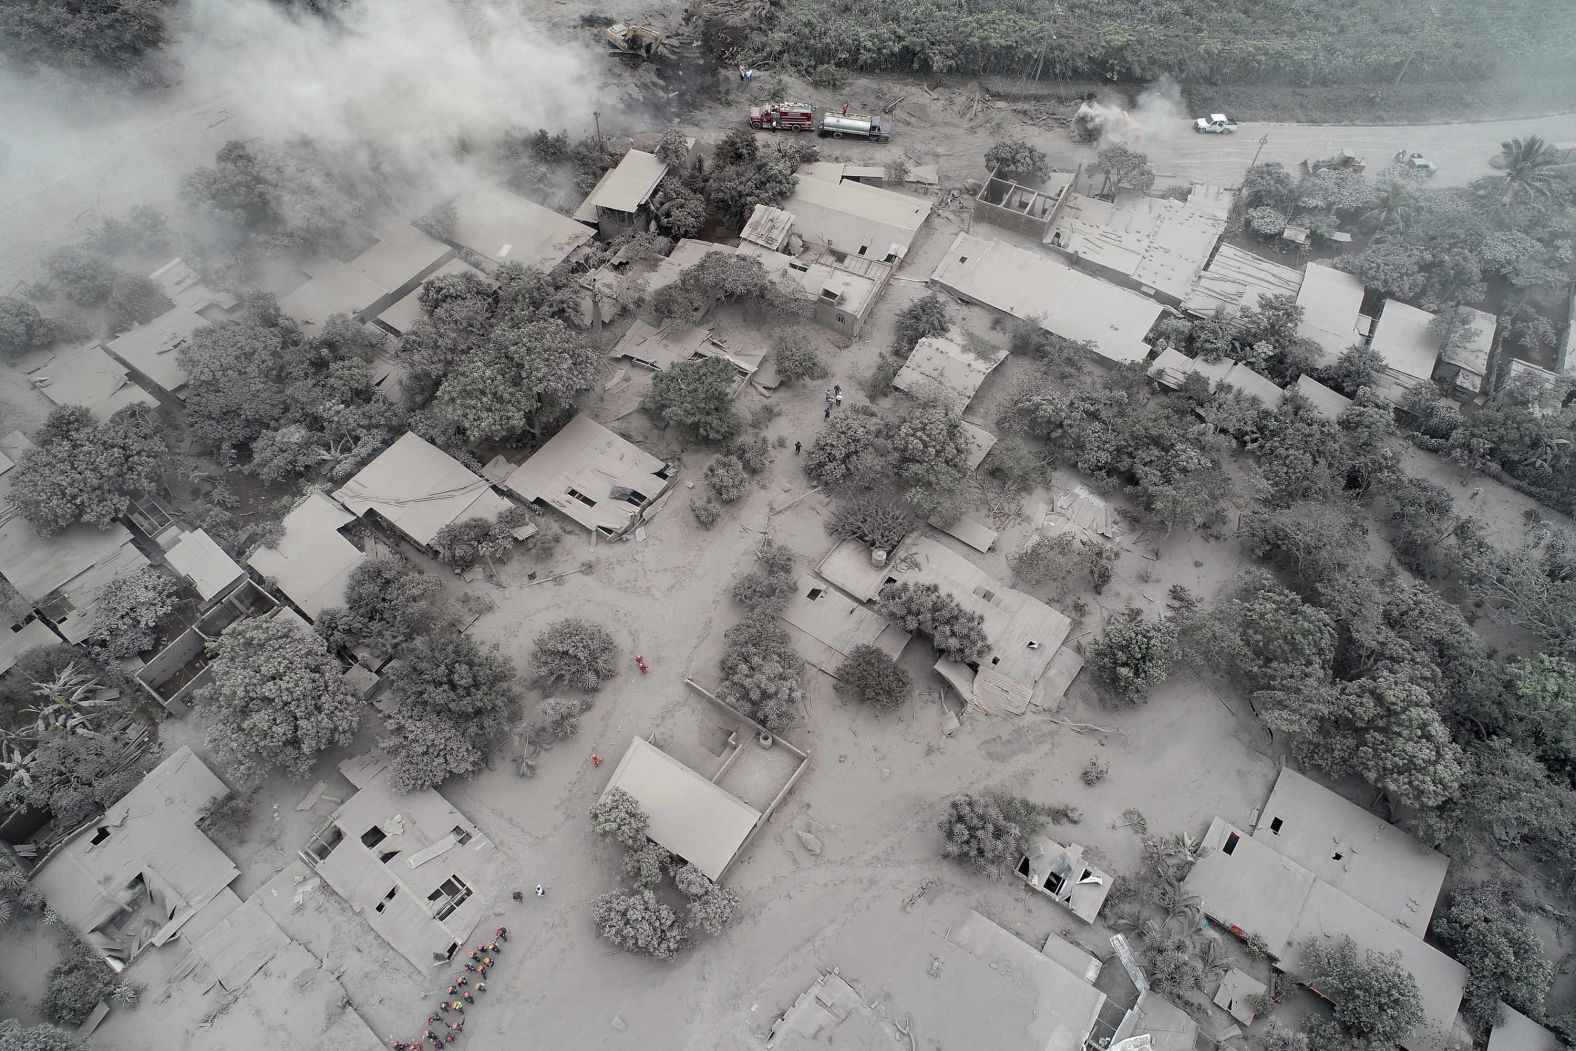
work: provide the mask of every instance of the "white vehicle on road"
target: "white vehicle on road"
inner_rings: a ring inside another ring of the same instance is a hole
[[[1228,134],[1236,132],[1238,128],[1237,123],[1229,119],[1225,114],[1216,114],[1197,118],[1194,122],[1194,128],[1197,133],[1220,134]]]

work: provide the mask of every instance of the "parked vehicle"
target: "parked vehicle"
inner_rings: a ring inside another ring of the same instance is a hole
[[[808,131],[816,130],[815,115],[812,107],[808,104],[783,102],[762,106],[755,106],[751,108],[749,120],[750,126],[754,129]]]
[[[1216,134],[1228,134],[1236,132],[1238,128],[1237,123],[1229,119],[1226,115],[1217,113],[1204,117],[1197,118],[1194,122],[1195,131],[1199,133]]]
[[[1414,175],[1422,177],[1431,177],[1437,173],[1438,169],[1436,164],[1426,159],[1420,153],[1412,153],[1407,160],[1407,169]]]
[[[871,141],[890,142],[890,129],[881,123],[878,117],[856,114],[843,114],[825,113],[817,129],[818,136],[838,139],[849,138],[857,138]]]

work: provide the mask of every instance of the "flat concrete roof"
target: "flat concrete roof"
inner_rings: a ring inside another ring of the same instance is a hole
[[[793,231],[809,242],[829,247],[837,251],[876,259],[903,258],[933,206],[928,200],[855,182],[831,182],[806,176],[798,180],[795,192],[781,206],[795,216]]]
[[[647,202],[667,173],[669,167],[654,155],[640,150],[630,149],[619,163],[604,176],[586,199],[585,206],[625,213],[634,213]]]
[[[356,516],[322,493],[313,491],[282,520],[283,535],[275,547],[260,547],[249,558],[248,565],[266,578],[273,580],[282,592],[309,617],[316,619],[324,609],[345,605],[345,591],[351,572],[368,556],[337,530],[354,521]]]
[[[412,432],[405,433],[332,494],[334,498],[359,516],[374,510],[415,543],[425,548],[442,527],[474,516],[494,520],[510,506],[507,500],[492,490],[490,483],[472,472],[453,457]]]
[[[30,376],[32,382],[46,398],[56,405],[85,407],[100,423],[122,408],[138,404],[156,408],[158,401],[129,377],[125,367],[99,346],[87,345],[58,353]]]
[[[1356,276],[1319,264],[1308,264],[1296,300],[1305,312],[1297,333],[1318,345],[1323,354],[1322,364],[1331,364],[1343,353],[1362,338],[1360,309],[1364,298],[1364,286]]]
[[[465,193],[456,200],[456,217],[453,240],[493,264],[512,262],[549,269],[558,265],[572,252],[592,239],[594,232],[571,218],[497,187],[482,186]]]
[[[528,502],[540,502],[553,507],[587,528],[616,533],[626,528],[635,516],[670,485],[672,473],[668,465],[585,415],[580,413],[504,480],[504,487]]]
[[[1065,194],[1052,224],[1043,237],[1044,243],[1079,260],[1123,275],[1179,304],[1193,287],[1226,225],[1225,217],[1195,211],[1185,203],[1169,199],[1127,195],[1113,203],[1071,192]]]
[[[1232,316],[1243,310],[1256,307],[1260,299],[1268,295],[1298,295],[1304,276],[1299,271],[1229,244],[1222,244],[1182,301],[1182,310],[1201,316],[1209,316],[1219,312]]]
[[[178,306],[149,322],[124,333],[105,344],[106,349],[126,364],[144,375],[166,392],[176,394],[186,385],[188,377],[178,358],[178,350],[189,341],[193,333],[211,322],[185,306]]]
[[[1100,356],[1115,363],[1143,360],[1150,352],[1143,340],[1163,309],[1159,302],[1074,269],[1048,252],[1024,250],[1006,242],[959,233],[931,277],[930,283],[1023,320],[1035,320],[1045,330],[1069,340],[1092,342]]]
[[[692,864],[712,880],[717,880],[728,867],[761,817],[761,813],[645,740],[634,737],[602,795],[619,788],[633,796],[649,818],[647,837]]]
[[[920,340],[891,383],[893,387],[915,396],[922,396],[933,393],[940,394],[959,413],[965,409],[987,377],[1008,356],[1005,349],[989,345],[987,354],[983,356],[947,337],[926,337]]]
[[[1421,844],[1411,835],[1290,768],[1283,767],[1262,812],[1253,837],[1376,912],[1423,938],[1449,867],[1447,857]]]

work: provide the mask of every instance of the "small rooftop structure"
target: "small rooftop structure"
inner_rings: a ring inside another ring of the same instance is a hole
[[[447,261],[426,276],[406,293],[376,314],[375,319],[380,326],[397,336],[405,335],[423,316],[420,300],[420,289],[426,281],[441,277],[469,273],[485,278],[481,272],[462,260],[455,258]]]
[[[240,873],[234,862],[196,826],[206,805],[229,794],[229,788],[186,746],[182,746],[100,817],[72,834],[38,862],[31,878],[53,909],[118,970],[149,945],[162,945],[178,935],[183,925],[223,892]]]
[[[1452,366],[1454,375],[1444,377],[1452,380],[1458,391],[1469,397],[1482,394],[1498,320],[1496,316],[1472,308],[1462,307],[1472,327],[1451,345],[1440,352],[1438,362],[1439,366]]]
[[[793,231],[807,242],[852,256],[861,256],[896,264],[905,256],[931,210],[930,201],[896,192],[852,182],[832,182],[815,178],[799,179],[795,192],[783,203],[783,209],[794,214]]]
[[[1181,303],[1183,311],[1201,317],[1208,317],[1220,311],[1229,317],[1257,306],[1260,299],[1268,295],[1298,295],[1304,275],[1294,269],[1229,244],[1221,244],[1210,262],[1199,275]]]
[[[1428,332],[1434,314],[1395,300],[1386,300],[1373,331],[1370,347],[1383,358],[1385,365],[1375,383],[1376,392],[1393,403],[1399,404],[1407,392],[1430,381],[1439,355],[1438,341]]]
[[[1046,330],[1065,339],[1091,342],[1100,356],[1112,364],[1142,360],[1150,353],[1144,341],[1163,308],[1154,300],[1086,274],[1045,253],[1028,251],[1001,241],[959,233],[930,278],[931,283],[972,302],[984,304],[1021,320],[1033,320]]]
[[[1007,357],[1007,350],[987,343],[983,354],[948,337],[930,336],[920,340],[891,383],[894,388],[917,397],[939,394],[959,413],[964,410],[992,371]]]
[[[174,258],[148,275],[159,287],[165,296],[176,306],[200,313],[207,312],[204,316],[221,315],[235,307],[238,301],[234,294],[214,290],[208,287],[197,272],[181,258]]]
[[[1079,265],[1174,305],[1180,304],[1194,286],[1226,225],[1225,217],[1193,210],[1188,204],[1167,198],[1123,194],[1115,203],[1070,192],[1065,194],[1044,238],[1045,245]]]
[[[1487,1044],[1487,1051],[1558,1051],[1567,1046],[1561,1039],[1541,1025],[1502,1002],[1499,1007],[1499,1021],[1492,1027]]]
[[[453,959],[488,911],[501,874],[495,849],[479,829],[432,789],[398,792],[391,783],[387,759],[366,754],[340,763],[340,770],[358,791],[342,804],[299,856],[383,938],[421,972],[429,972],[434,964]]]
[[[133,545],[130,532],[117,523],[104,530],[81,522],[46,538],[40,536],[7,499],[16,477],[16,466],[32,443],[17,430],[0,439],[0,573],[68,642],[84,641],[93,631],[99,589],[108,582],[150,565],[146,557]]]
[[[762,816],[760,812],[642,738],[635,737],[616,768],[602,796],[617,788],[630,793],[649,817],[647,836],[654,842],[692,864],[714,882],[721,878]]]
[[[145,376],[164,391],[179,397],[187,382],[187,375],[178,358],[178,350],[186,344],[197,330],[211,323],[204,317],[186,306],[178,306],[149,322],[120,335],[105,344],[105,349],[130,368]]]
[[[794,222],[794,215],[786,210],[758,203],[740,234],[741,241],[756,244],[770,251],[781,251],[786,243]]]
[[[1421,937],[1426,932],[1448,868],[1447,857],[1417,841],[1413,836],[1294,770],[1283,766],[1254,831],[1254,838],[1310,871],[1318,878]]]
[[[1113,877],[1085,859],[1083,846],[1076,844],[1064,846],[1038,835],[1030,841],[1028,851],[1021,859],[1016,869],[1017,875],[1037,891],[1051,898],[1085,923],[1093,923],[1113,887]]]
[[[309,618],[316,619],[325,609],[344,605],[346,588],[351,572],[368,556],[339,531],[357,517],[323,493],[314,491],[283,518],[281,538],[274,547],[259,547],[249,558],[248,565],[265,578],[272,580],[283,594]]]
[[[895,660],[911,638],[909,634],[889,622],[869,606],[854,602],[821,580],[808,574],[800,574],[794,595],[779,615],[780,619],[791,628],[796,646],[809,663],[829,674],[833,674],[852,650],[861,645],[874,645]]]
[[[455,203],[456,213],[452,242],[471,251],[492,266],[512,261],[551,270],[591,239],[594,234],[583,225],[570,218],[527,199],[493,186],[480,186],[460,196]]]
[[[619,213],[631,218],[647,203],[668,171],[668,166],[654,155],[645,151],[629,149],[619,163],[605,174],[585,200],[582,208],[591,209],[595,219],[605,212]],[[581,214],[577,211],[576,218],[581,218]]]
[[[1306,374],[1302,374],[1298,379],[1293,389],[1308,401],[1313,409],[1320,415],[1333,422],[1353,404],[1350,399],[1319,382]]]
[[[130,378],[125,367],[98,346],[88,345],[58,353],[31,375],[31,382],[56,406],[82,406],[101,422],[120,409],[133,405],[157,407],[157,400]]]
[[[202,529],[183,533],[173,546],[166,551],[166,559],[170,568],[190,583],[205,603],[221,598],[245,578],[244,570]]]
[[[1367,334],[1367,323],[1361,312],[1365,287],[1356,276],[1319,264],[1308,264],[1296,300],[1305,312],[1298,328],[1298,335],[1310,340],[1322,350],[1321,365],[1330,365],[1350,347],[1361,342]]]
[[[493,490],[489,482],[473,473],[454,458],[412,432],[407,432],[358,472],[333,494],[335,499],[362,518],[374,512],[421,548],[429,546],[437,532],[446,525],[474,517],[496,520],[511,504]]]
[[[504,487],[525,501],[553,507],[588,529],[610,538],[619,537],[644,519],[645,512],[676,480],[676,468],[641,449],[584,414],[578,414],[522,465],[513,469],[502,482]]]

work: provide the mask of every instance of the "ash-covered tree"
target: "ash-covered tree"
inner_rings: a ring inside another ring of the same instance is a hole
[[[587,691],[596,691],[617,674],[618,648],[612,634],[602,626],[581,618],[567,618],[552,623],[533,643],[531,658],[532,670],[537,677],[551,684],[560,684]]]
[[[1143,703],[1150,691],[1164,681],[1176,659],[1179,628],[1175,621],[1167,618],[1152,622],[1144,620],[1140,610],[1130,608],[1111,619],[1104,634],[1089,647],[1088,661],[1098,675],[1129,703]]]
[[[921,401],[908,406],[891,421],[889,442],[896,457],[899,476],[909,488],[913,502],[923,504],[915,490],[932,493],[958,491],[964,483],[971,445],[960,418],[949,406],[938,400]]]
[[[135,83],[156,83],[160,76],[153,60],[169,38],[165,12],[173,5],[161,0],[132,3],[121,0],[81,0],[67,5],[41,0],[14,0],[0,7],[0,38],[7,40],[7,56],[27,70],[42,66],[78,73],[85,71],[122,76]]]
[[[976,866],[990,879],[999,879],[1010,865],[1014,865],[1025,851],[1029,839],[1043,831],[1049,814],[1046,809],[1024,798],[1003,793],[972,794],[966,793],[951,797],[939,825],[943,838],[942,856]]]
[[[594,384],[599,363],[597,355],[584,336],[556,319],[501,325],[492,331],[487,341],[460,359],[443,380],[434,398],[437,410],[461,428],[473,443],[494,440],[510,440],[526,434],[539,439],[572,409],[576,398]]]
[[[738,457],[724,453],[713,459],[707,466],[704,472],[703,479],[707,487],[718,501],[725,504],[736,502],[748,494],[750,487],[749,479],[742,462]]]
[[[159,640],[159,629],[173,614],[179,604],[181,585],[175,578],[156,567],[147,566],[135,572],[115,578],[101,587],[97,594],[93,639],[104,647],[109,656],[118,659],[130,657],[152,648]]]
[[[690,154],[690,139],[678,125],[670,125],[664,131],[654,151],[655,157],[671,169],[677,169],[684,165]]]
[[[57,249],[46,258],[46,268],[53,286],[71,302],[81,306],[95,306],[108,301],[119,273],[110,262],[79,245]]]
[[[791,328],[772,337],[771,346],[779,380],[785,384],[794,384],[804,380],[820,379],[828,375],[828,369],[803,329]]]
[[[27,1027],[16,1018],[0,1019],[0,1051],[90,1051],[88,1045],[73,1032],[47,1023]]]
[[[784,139],[766,142],[743,127],[727,134],[714,149],[712,168],[706,186],[706,199],[712,211],[724,222],[734,227],[742,227],[758,204],[776,205],[792,195],[797,186],[796,172],[799,166],[816,158],[816,150],[813,144]]]
[[[1148,161],[1147,153],[1135,151],[1122,144],[1116,144],[1099,149],[1091,171],[1103,178],[1103,192],[1116,193],[1125,188],[1146,193],[1153,187],[1156,176]]]
[[[1229,601],[1189,624],[1188,639],[1210,663],[1248,691],[1255,692],[1293,681],[1309,680],[1328,681],[1333,675],[1338,634],[1336,622],[1324,611],[1308,603],[1260,570],[1246,573]]]
[[[611,893],[600,896],[593,902],[592,915],[599,935],[620,949],[662,960],[673,959],[686,943],[685,931],[673,909],[658,900],[651,890],[642,890],[632,894]]]
[[[209,744],[230,764],[238,781],[250,782],[276,767],[297,778],[305,777],[322,751],[349,744],[359,723],[362,704],[345,683],[341,666],[318,636],[283,617],[251,618],[232,625],[209,647],[211,676],[209,684],[199,692],[199,702],[212,716]]]
[[[629,850],[640,849],[647,841],[646,831],[649,824],[649,818],[632,795],[622,788],[612,788],[589,811],[592,829],[596,834],[611,838]]]
[[[1075,572],[1082,560],[1077,538],[1072,532],[1064,532],[1053,536],[1035,534],[1025,548],[1008,556],[1008,562],[1016,576],[1032,583],[1045,583],[1064,580]]]
[[[287,248],[333,252],[349,250],[365,228],[366,210],[361,198],[347,183],[321,146],[303,137],[278,146],[257,139],[229,141],[216,152],[214,165],[197,167],[181,181],[180,196],[189,206],[233,237],[233,247]]]
[[[1576,664],[1566,658],[1551,654],[1541,654],[1535,657],[1515,659],[1506,666],[1510,696],[1508,727],[1515,737],[1547,762],[1560,767],[1576,767]]]
[[[1249,168],[1245,173],[1242,185],[1242,201],[1245,206],[1266,205],[1279,208],[1291,207],[1296,189],[1296,181],[1280,162],[1266,162]]]
[[[673,858],[671,853],[654,842],[648,841],[640,847],[626,851],[623,860],[623,865],[625,873],[637,887],[643,889],[655,887],[660,883]]]
[[[732,407],[732,397],[738,374],[730,363],[719,357],[706,357],[657,372],[641,406],[660,426],[677,428],[698,441],[724,442],[738,434],[742,427],[742,422]]]
[[[529,512],[522,508],[510,508],[499,514],[496,519],[475,516],[445,525],[434,534],[430,544],[440,561],[458,571],[463,572],[484,561],[490,568],[499,562],[506,561],[516,543],[512,531]]]
[[[1384,358],[1371,347],[1364,345],[1354,345],[1341,353],[1334,364],[1321,371],[1320,377],[1327,384],[1350,397],[1355,397],[1362,388],[1372,387],[1378,374],[1385,366]]]
[[[27,300],[11,296],[0,296],[0,357],[15,358],[35,349],[49,346],[59,338],[60,330],[59,323],[45,316]]]
[[[1529,903],[1519,885],[1499,881],[1470,884],[1455,891],[1443,913],[1434,918],[1433,932],[1456,959],[1466,964],[1468,975],[1462,1011],[1484,1033],[1498,1023],[1501,1001],[1534,1018],[1543,1015],[1545,996],[1553,979],[1553,970],[1544,957],[1544,949],[1529,919]]]
[[[1401,966],[1399,954],[1362,953],[1349,937],[1330,944],[1314,938],[1304,946],[1302,971],[1325,998],[1333,1002],[1335,1046],[1390,1047],[1425,1020],[1417,980]],[[1312,1041],[1317,1045],[1322,1043],[1320,1033]],[[1322,1028],[1330,1023],[1314,1023]]]
[[[721,663],[721,683],[718,690],[719,698],[770,730],[777,731],[785,727],[802,707],[804,700],[803,680],[805,667],[786,630],[771,613],[754,613],[725,632],[725,648]]]
[[[40,732],[30,752],[23,756],[0,790],[0,806],[20,810],[35,809],[48,812],[59,827],[75,827],[103,812],[134,788],[161,758],[156,748],[135,759],[122,737],[86,727],[87,733],[71,729],[54,729]]]
[[[148,322],[173,308],[174,304],[167,298],[159,285],[149,277],[138,274],[121,273],[116,278],[108,299],[107,310],[112,330],[122,332],[136,325]]]
[[[984,163],[987,170],[993,170],[1000,179],[1036,187],[1046,179],[1052,170],[1048,158],[1043,151],[1019,138],[1010,138],[994,143],[984,154]]]
[[[1325,582],[1350,577],[1354,567],[1362,561],[1367,549],[1367,526],[1351,508],[1319,500],[1296,501],[1285,508],[1263,507],[1250,509],[1241,515],[1240,528],[1244,547],[1252,554],[1287,572],[1299,586],[1310,590]]]
[[[132,494],[154,487],[161,474],[169,451],[154,416],[145,406],[135,405],[119,410],[99,425],[86,408],[72,406],[53,410],[17,464],[9,501],[41,536],[49,536],[80,521],[106,529],[127,510]]]
[[[740,903],[738,895],[730,889],[713,883],[706,892],[688,902],[688,924],[691,930],[698,930],[713,936],[720,934],[730,924],[737,913]]]
[[[677,279],[654,292],[650,302],[651,310],[662,316],[695,321],[720,304],[738,303],[747,308],[759,308],[772,316],[802,313],[790,292],[779,286],[760,260],[752,256],[718,250],[707,252],[701,259],[683,271]]]
[[[118,993],[122,983],[102,956],[72,933],[62,937],[62,957],[48,972],[42,1010],[48,1020],[61,1026],[82,1026],[100,1002],[106,1000],[126,1000],[127,994]],[[130,992],[129,1002],[136,1003],[135,992]]]
[[[1376,236],[1361,252],[1339,257],[1335,264],[1338,268],[1353,274],[1368,288],[1397,299],[1417,299],[1427,285],[1426,256],[1420,248],[1390,234]]]
[[[917,632],[929,639],[935,651],[950,660],[962,662],[983,660],[991,651],[991,644],[983,629],[983,616],[966,609],[950,594],[941,591],[937,584],[926,582],[903,581],[885,586],[879,594],[879,609],[882,615],[912,633]]]
[[[913,351],[920,340],[929,337],[943,336],[950,330],[951,320],[945,304],[935,293],[927,293],[899,311],[895,324],[892,352],[899,357],[906,359]]]
[[[777,613],[786,607],[796,588],[795,558],[791,548],[767,540],[757,552],[757,564],[735,582],[731,591],[734,600],[752,613]]]
[[[199,328],[176,352],[178,361],[187,374],[187,423],[198,440],[225,457],[237,446],[250,444],[286,415],[285,391],[276,378],[286,347],[281,329],[237,319]]]
[[[392,782],[401,792],[433,787],[455,775],[473,777],[486,764],[494,740],[508,730],[520,712],[514,686],[515,668],[494,648],[484,649],[459,631],[447,631],[417,639],[404,647],[401,665],[388,676],[390,696],[385,713],[387,730],[378,743],[393,759]]]
[[[870,406],[854,405],[833,415],[823,426],[803,454],[803,468],[810,477],[819,484],[829,486],[869,479],[889,472],[896,465],[886,422]]]
[[[1552,531],[1534,538],[1515,550],[1501,551],[1481,540],[1463,546],[1462,575],[1472,593],[1483,601],[1491,615],[1531,632],[1549,652],[1576,658],[1576,538],[1563,531]]]
[[[553,740],[566,740],[579,733],[581,717],[592,707],[590,699],[576,697],[551,697],[543,701],[538,711],[539,719],[534,728]]]
[[[836,673],[836,677],[848,686],[859,700],[879,712],[895,710],[912,696],[912,681],[907,673],[886,653],[874,645],[860,644],[851,649]]]
[[[354,650],[363,646],[380,655],[391,653],[396,647],[434,628],[442,614],[439,582],[403,558],[393,555],[363,559],[352,571],[345,589],[346,606],[324,609],[314,621],[314,628],[333,649]]]

